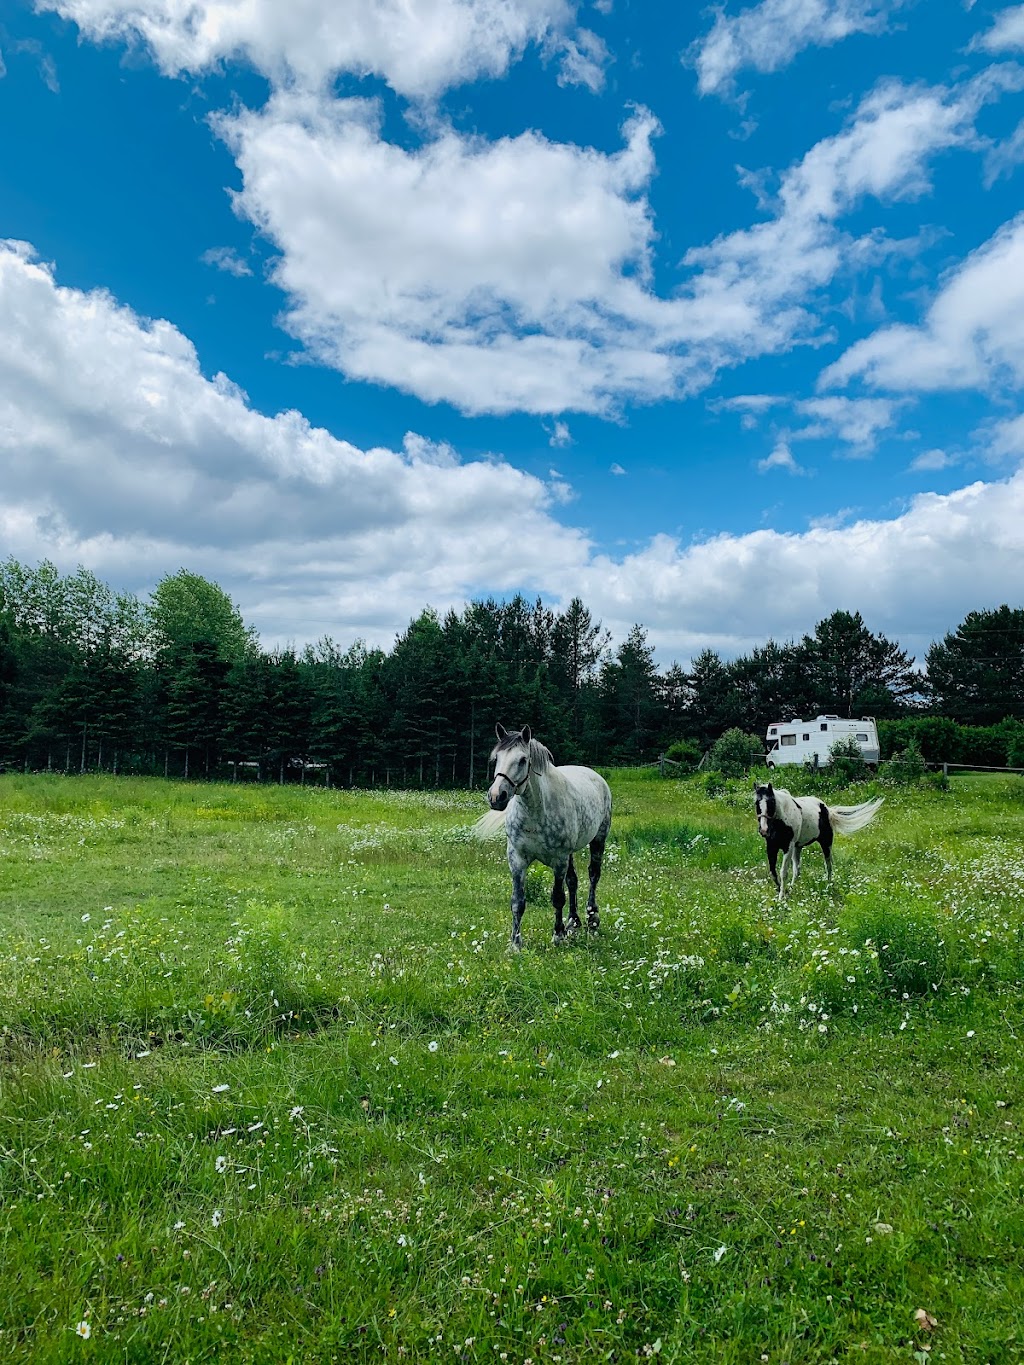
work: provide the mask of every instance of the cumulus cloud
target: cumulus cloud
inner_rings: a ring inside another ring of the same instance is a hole
[[[609,412],[625,401],[650,401],[700,390],[725,366],[821,336],[812,302],[846,263],[864,259],[865,245],[844,237],[838,221],[864,198],[903,199],[926,192],[930,162],[939,152],[974,142],[973,120],[980,106],[1019,78],[1000,68],[952,90],[886,83],[863,100],[843,131],[820,142],[782,175],[771,218],[687,252],[679,290],[665,298],[652,289],[655,224],[646,192],[655,168],[653,141],[660,127],[649,111],[636,109],[623,128],[623,148],[613,153],[552,141],[534,132],[489,143],[446,128],[418,149],[384,141],[376,102],[283,93],[259,111],[242,110],[217,122],[243,174],[236,205],[280,250],[271,277],[287,296],[284,324],[317,359],[355,378],[392,385],[430,402],[448,401],[468,412]]]
[[[313,426],[295,411],[265,417],[225,376],[203,377],[193,345],[171,323],[142,319],[107,295],[62,288],[23,243],[0,246],[0,543],[19,557],[83,564],[138,591],[184,563],[219,580],[271,638],[312,638],[323,631],[385,639],[428,600],[440,606],[463,599],[480,582],[495,592],[539,583],[535,570],[548,560],[555,575],[569,571],[587,555],[583,534],[553,525],[550,509],[559,499],[550,485],[499,460],[460,461],[452,449],[410,434],[401,450],[360,449]]]
[[[531,42],[554,46],[570,37],[575,5],[563,0],[286,0],[108,0],[36,0],[36,9],[57,11],[93,40],[136,42],[148,47],[164,74],[203,73],[230,59],[247,61],[279,86],[323,87],[335,74],[377,75],[401,95],[418,100],[434,98],[450,87],[484,77],[501,77]],[[588,61],[586,39],[577,41],[579,63]]]
[[[949,276],[918,326],[894,325],[879,330],[851,346],[821,377],[822,386],[846,384],[856,377],[874,387],[896,391],[917,392],[963,389],[986,389],[1006,382],[1017,387],[1024,378],[1024,214],[1020,214],[1001,228],[990,240],[973,253]]]
[[[1003,481],[973,484],[948,495],[921,494],[900,515],[886,521],[862,519],[848,525],[814,527],[800,534],[760,530],[741,535],[721,534],[701,544],[685,546],[667,535],[656,536],[645,548],[619,561],[596,555],[574,582],[582,598],[611,625],[642,619],[663,658],[686,658],[708,646],[734,655],[766,640],[798,637],[815,621],[837,609],[860,610],[869,623],[921,657],[930,643],[971,610],[1024,598],[1024,470]],[[768,582],[785,585],[785,591],[764,593]]]
[[[884,29],[889,14],[901,0],[764,0],[731,17],[719,8],[711,32],[695,42],[687,54],[687,60],[696,67],[700,94],[730,94],[735,88],[737,74],[745,69],[772,73],[790,64],[802,49],[834,45],[854,33],[876,33]]]
[[[646,287],[653,225],[643,190],[654,169],[652,142],[659,124],[647,111],[637,110],[624,127],[624,148],[609,155],[527,133],[491,143],[446,130],[420,149],[406,149],[381,139],[376,102],[312,98],[278,95],[260,112],[243,111],[218,122],[244,176],[236,204],[281,250],[271,276],[289,297],[285,324],[317,358],[357,378],[394,385],[429,401],[447,400],[470,412],[605,410],[620,393],[652,398],[667,395],[674,387],[673,361],[658,349],[664,333],[671,335],[681,306],[655,298]]]
[[[183,564],[220,582],[269,643],[312,640],[326,631],[345,643],[358,636],[384,644],[428,603],[442,609],[476,595],[526,590],[564,603],[578,593],[621,639],[635,620],[645,623],[662,658],[683,657],[707,645],[735,653],[771,636],[787,638],[838,607],[861,610],[870,623],[918,650],[970,609],[1024,596],[1024,473],[943,496],[923,495],[893,520],[819,526],[798,535],[761,530],[687,545],[662,534],[625,559],[598,553],[584,534],[563,520],[560,488],[495,459],[463,461],[451,447],[410,433],[400,449],[361,449],[311,425],[296,411],[265,416],[223,375],[204,377],[194,347],[171,323],[139,317],[107,294],[61,287],[25,244],[0,245],[0,544],[24,561],[49,556],[66,570],[82,562],[117,587],[142,592]],[[1006,446],[1024,441],[1016,418],[1001,434]],[[763,594],[766,576],[788,585],[785,593]]]

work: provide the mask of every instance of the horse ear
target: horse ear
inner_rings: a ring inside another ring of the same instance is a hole
[[[770,795],[774,795],[774,791],[773,786],[771,782],[768,782],[767,790]]]
[[[532,737],[530,727],[524,725],[521,735],[522,740],[525,745],[529,745]]]
[[[508,733],[502,725],[499,722],[496,726],[496,736],[500,742],[504,742],[508,737]]]

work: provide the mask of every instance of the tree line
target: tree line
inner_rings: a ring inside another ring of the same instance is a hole
[[[481,600],[441,616],[428,607],[399,634],[390,651],[324,637],[300,649],[266,650],[219,585],[184,569],[159,581],[147,600],[113,590],[84,567],[64,576],[48,561],[30,567],[10,558],[0,565],[0,763],[9,768],[150,773],[189,777],[240,774],[278,780],[331,780],[334,784],[475,785],[484,778],[496,719],[508,725],[530,724],[561,761],[607,764],[650,762],[672,742],[688,741],[698,753],[733,726],[761,737],[772,720],[822,713],[895,719],[929,715],[976,727],[1024,717],[1024,609],[974,612],[928,651],[926,674],[895,641],[869,631],[860,614],[836,610],[799,641],[769,642],[734,660],[705,649],[684,668],[657,669],[646,629],[637,623],[619,644],[577,597],[561,612],[518,595],[509,601]]]

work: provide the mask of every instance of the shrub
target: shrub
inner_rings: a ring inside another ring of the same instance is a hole
[[[912,737],[906,747],[894,753],[886,768],[886,776],[892,781],[901,785],[909,785],[917,783],[926,773],[926,763]]]
[[[709,760],[712,766],[727,777],[742,777],[750,767],[761,759],[764,749],[763,742],[759,737],[745,733],[741,729],[734,727],[724,732],[712,747]]]
[[[1007,746],[1007,764],[1011,767],[1024,767],[1024,725],[1017,723],[1009,736]]]
[[[830,775],[844,784],[863,779],[866,775],[867,769],[859,744],[853,736],[835,740],[830,748],[827,767]]]
[[[685,738],[674,741],[667,749],[664,756],[673,762],[679,764],[688,771],[695,769],[701,758],[701,749],[695,741]]]
[[[721,795],[726,790],[726,783],[722,773],[716,770],[707,770],[704,775],[703,782],[706,795],[711,798]]]

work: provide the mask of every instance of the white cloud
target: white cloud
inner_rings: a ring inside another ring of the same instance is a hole
[[[576,6],[557,0],[294,0],[45,0],[94,37],[137,37],[151,46],[165,70],[203,70],[229,56],[245,55],[280,84],[264,108],[223,115],[216,124],[236,157],[244,182],[235,204],[279,250],[270,275],[287,297],[282,322],[314,358],[355,379],[396,387],[431,403],[446,401],[469,413],[613,413],[625,402],[650,402],[700,391],[726,366],[824,338],[813,304],[839,271],[892,249],[875,234],[859,241],[843,236],[838,221],[865,197],[904,199],[927,191],[930,160],[946,148],[974,144],[973,118],[981,104],[1022,78],[998,67],[953,90],[885,84],[864,99],[845,130],[820,142],[782,175],[771,218],[687,252],[677,290],[666,296],[653,289],[656,229],[646,191],[656,169],[652,140],[660,130],[654,115],[638,108],[625,124],[623,148],[615,153],[551,141],[535,131],[489,143],[429,120],[429,141],[414,147],[384,141],[375,100],[334,99],[322,81],[335,71],[375,71],[404,93],[425,97],[455,80],[500,70],[533,38],[545,54],[603,63],[604,46],[585,30],[570,34]],[[812,24],[831,33],[853,22],[851,5],[816,5]],[[787,7],[756,6],[743,21],[792,20],[804,11],[791,0]]]
[[[482,582],[493,592],[557,582],[587,556],[583,534],[552,522],[561,491],[496,459],[461,463],[451,448],[409,434],[402,450],[362,450],[311,425],[296,411],[264,417],[225,376],[203,377],[193,345],[168,322],[143,320],[107,295],[60,288],[24,244],[0,245],[0,541],[8,552],[30,561],[48,555],[71,568],[79,561],[122,586],[141,591],[182,564],[216,578],[270,638],[312,638],[324,631],[385,641],[428,601],[440,606],[460,601]]]
[[[794,475],[801,475],[808,472],[797,463],[786,440],[779,440],[769,455],[757,463],[758,472],[766,473],[776,469],[780,469]]]
[[[255,411],[227,377],[204,378],[192,343],[167,322],[143,320],[106,294],[59,287],[26,246],[0,246],[0,541],[7,552],[30,562],[47,555],[68,571],[80,562],[119,588],[143,592],[183,565],[218,580],[269,642],[310,640],[327,631],[346,644],[358,634],[383,645],[428,603],[442,610],[475,595],[526,590],[565,602],[577,593],[621,640],[634,620],[646,624],[662,658],[682,657],[709,644],[730,652],[800,633],[837,607],[861,610],[869,622],[918,652],[969,610],[1024,597],[1024,473],[943,496],[924,494],[893,520],[822,526],[791,535],[762,530],[686,546],[662,534],[623,560],[596,553],[584,534],[558,518],[560,489],[497,460],[462,461],[449,446],[409,434],[400,450],[362,450],[288,412],[270,418]],[[1024,445],[1018,418],[1001,435]],[[766,578],[787,588],[764,596]]]
[[[697,68],[700,94],[728,94],[734,90],[737,73],[745,68],[770,73],[784,68],[806,47],[830,46],[855,33],[876,33],[884,29],[888,15],[901,0],[763,0],[730,18],[719,8],[711,32],[693,44],[686,59]]]
[[[558,83],[563,86],[580,85],[597,94],[604,86],[604,71],[611,58],[611,54],[599,36],[588,30],[579,28],[574,38],[561,38],[556,45],[556,50],[562,51]]]
[[[819,321],[807,305],[845,264],[878,252],[878,238],[852,242],[839,231],[838,220],[864,198],[911,199],[929,190],[929,163],[938,152],[975,143],[973,121],[983,104],[1024,81],[1018,69],[997,67],[955,89],[906,86],[888,81],[867,95],[843,132],[819,142],[795,165],[782,175],[774,218],[721,237],[708,246],[691,249],[683,259],[695,273],[689,287],[695,303],[705,303],[710,325],[700,357],[711,371],[721,365],[821,337]]]
[[[573,588],[619,637],[624,623],[643,621],[663,658],[685,658],[710,645],[732,655],[772,637],[780,640],[803,634],[812,623],[837,609],[860,610],[872,628],[897,639],[917,656],[969,611],[1024,599],[1024,470],[1003,481],[973,484],[948,495],[925,493],[913,499],[906,511],[890,520],[862,520],[840,527],[823,526],[790,535],[764,529],[741,535],[721,534],[701,544],[683,546],[667,535],[657,536],[643,550],[620,561],[597,555],[574,581]],[[781,590],[765,593],[768,581]]]
[[[774,407],[789,401],[784,395],[762,394],[742,394],[725,399],[714,399],[708,404],[714,411],[738,411],[742,413],[762,414]]]
[[[563,421],[556,421],[549,437],[549,445],[556,448],[562,448],[567,447],[573,444],[573,439],[568,424]]]
[[[202,262],[224,272],[239,278],[252,275],[252,269],[248,264],[233,248],[225,247],[208,248],[201,256]]]
[[[798,401],[794,408],[799,414],[814,419],[814,428],[792,432],[792,440],[810,436],[833,435],[857,450],[866,453],[873,449],[881,432],[892,426],[900,403],[889,399],[851,399],[835,395]]]
[[[1020,121],[1012,134],[1005,139],[994,144],[987,152],[985,158],[985,174],[984,181],[987,189],[1000,178],[1011,175],[1024,159],[1024,120]]]
[[[781,177],[774,217],[686,253],[684,283],[672,298],[659,297],[650,287],[655,229],[646,190],[655,167],[652,140],[660,128],[651,114],[637,109],[624,127],[624,147],[614,154],[550,141],[536,132],[488,143],[444,129],[418,150],[383,141],[375,102],[278,94],[260,112],[241,111],[218,122],[244,176],[236,206],[281,250],[271,275],[288,297],[284,323],[317,359],[352,377],[402,388],[429,402],[448,401],[469,412],[608,412],[624,401],[651,401],[701,389],[724,366],[820,337],[819,322],[807,305],[847,261],[863,261],[866,246],[843,237],[836,221],[866,196],[904,199],[926,191],[928,163],[937,152],[973,142],[973,115],[1016,77],[1002,69],[954,90],[911,88],[889,82],[864,99],[845,130],[819,143]]]
[[[271,276],[290,298],[285,324],[319,359],[357,377],[409,390],[427,401],[448,400],[471,412],[606,410],[619,395],[654,398],[673,392],[676,368],[659,347],[682,307],[656,298],[645,288],[653,226],[643,190],[652,172],[656,119],[641,109],[626,124],[624,148],[612,155],[548,140],[533,132],[491,143],[444,131],[420,150],[407,150],[380,139],[375,103],[276,95],[261,113],[244,111],[219,123],[245,179],[236,204],[282,250]]]
[[[986,32],[977,36],[972,42],[971,47],[993,53],[1008,51],[1024,51],[1024,4],[1010,6],[999,12],[992,27]]]
[[[608,471],[615,476],[624,476],[626,472],[625,468],[617,462],[613,462]]]
[[[930,472],[949,468],[957,463],[956,458],[942,449],[936,448],[923,452],[915,457],[910,466],[911,471],[918,472]]]
[[[884,328],[856,343],[821,375],[821,385],[844,384],[856,377],[877,388],[918,392],[992,387],[1006,381],[1016,386],[1024,379],[1024,214],[1019,214],[965,260],[947,279],[919,326],[897,325]]]
[[[1024,456],[1024,414],[1012,418],[1004,419],[994,424],[988,432],[988,447],[990,454],[996,458],[1015,458]]]
[[[35,0],[37,10],[54,10],[96,41],[140,42],[150,49],[164,74],[202,73],[229,59],[246,60],[280,86],[322,87],[337,73],[380,76],[398,93],[413,99],[431,99],[450,87],[483,77],[501,77],[531,42],[557,46],[558,37],[569,33],[575,5],[563,0],[244,0],[39,0]]]

